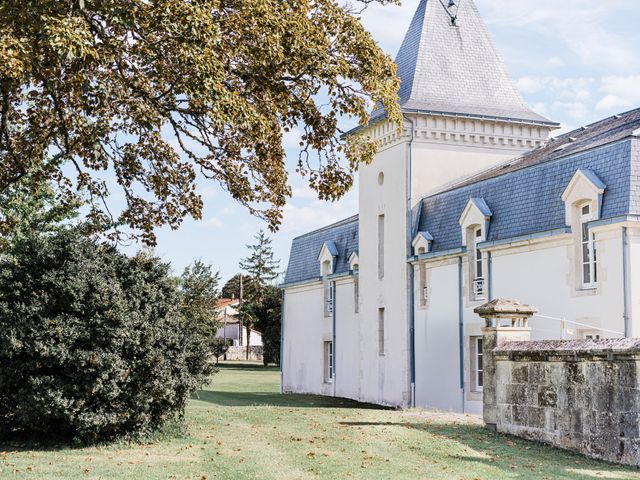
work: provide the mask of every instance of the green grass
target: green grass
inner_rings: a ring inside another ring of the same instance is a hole
[[[431,479],[497,480],[502,479],[640,479],[640,472],[589,460],[582,457],[548,447],[487,432],[474,416],[440,415],[419,411],[396,411],[358,404],[350,401],[299,395],[278,395],[279,374],[276,369],[246,364],[228,364],[223,366],[208,388],[197,395],[190,403],[186,414],[187,430],[183,435],[166,435],[147,445],[119,445],[78,449],[68,448],[53,449],[31,444],[0,444],[0,478],[51,479],[223,479],[227,480],[360,479],[372,480]]]

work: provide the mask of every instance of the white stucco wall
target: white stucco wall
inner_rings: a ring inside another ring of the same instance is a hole
[[[360,168],[359,195],[360,215],[359,219],[360,235],[359,255],[360,259],[360,292],[361,302],[360,317],[362,364],[366,366],[361,372],[361,400],[382,404],[408,406],[409,396],[407,314],[407,225],[406,221],[407,143],[403,142],[379,152],[372,164]],[[378,216],[385,214],[385,231],[384,278],[378,278]],[[385,308],[385,350],[383,356],[378,353],[378,317],[380,308]],[[380,172],[384,174],[384,183],[380,186],[378,180]]]
[[[284,338],[282,363],[283,367],[283,391],[288,392],[333,395],[333,385],[324,382],[324,341],[332,341],[332,319],[324,317],[324,300],[322,283],[318,282],[311,285],[293,288],[285,290],[284,317]]]
[[[542,315],[564,319],[617,332],[624,332],[623,299],[622,228],[619,224],[595,229],[598,252],[598,287],[594,290],[581,290],[575,272],[575,248],[573,235],[562,235],[539,240],[532,244],[506,246],[492,249],[491,281],[493,298],[510,298],[534,305]],[[459,382],[459,334],[458,271],[457,258],[426,261],[429,301],[424,309],[416,301],[416,400],[418,406],[448,410],[463,410],[462,401],[464,397],[464,411],[478,413],[482,409],[481,394],[473,392],[471,377],[471,337],[481,336],[482,322],[472,310],[485,301],[470,300],[468,257],[464,254],[462,260],[464,337],[463,342],[465,395],[461,394]],[[633,307],[640,308],[638,287],[640,283],[640,231],[636,236],[630,234],[630,255]],[[533,339],[561,339],[561,322],[535,317],[530,322]],[[590,328],[567,323],[566,338],[576,337]],[[419,276],[416,271],[415,290],[417,299],[420,292]],[[615,333],[600,331],[601,337],[617,337]],[[638,318],[634,315],[633,322],[638,325]]]

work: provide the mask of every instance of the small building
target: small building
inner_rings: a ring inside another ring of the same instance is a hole
[[[231,340],[233,341],[233,346],[247,346],[247,330],[241,324],[238,314],[238,310],[240,306],[240,301],[236,299],[223,298],[218,300],[216,308],[221,326],[218,329],[216,338]],[[262,333],[256,330],[252,329],[249,338],[249,346],[262,346]]]

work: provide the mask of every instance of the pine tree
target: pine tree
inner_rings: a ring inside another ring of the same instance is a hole
[[[272,241],[262,229],[254,237],[257,242],[253,245],[246,245],[251,254],[246,258],[240,261],[240,268],[246,272],[254,281],[257,287],[254,297],[246,304],[241,305],[240,316],[242,321],[246,329],[247,335],[246,358],[249,359],[249,350],[251,329],[256,321],[256,312],[262,303],[267,286],[277,278],[279,274],[278,270],[280,262],[274,258],[274,253],[271,245]]]
[[[246,245],[251,253],[248,257],[240,261],[240,268],[245,271],[258,282],[261,287],[263,287],[277,278],[279,273],[278,270],[280,262],[274,258],[274,253],[271,245],[272,241],[262,229],[254,237],[257,243],[253,245]]]

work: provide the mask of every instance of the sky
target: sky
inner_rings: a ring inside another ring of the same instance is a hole
[[[562,124],[562,133],[615,114],[640,106],[640,1],[634,0],[474,0],[497,47],[525,100],[539,113]],[[215,182],[202,183],[199,187],[205,206],[202,221],[187,220],[179,230],[162,229],[158,231],[157,254],[166,261],[171,262],[175,273],[179,273],[196,258],[214,266],[225,280],[237,273],[239,260],[247,255],[246,245],[253,242],[253,234],[267,227],[263,221],[251,216]],[[357,186],[337,203],[321,202],[291,167],[290,179],[294,193],[284,210],[284,220],[278,233],[272,235],[275,254],[281,261],[281,270],[286,269],[291,241],[295,237],[357,213]],[[404,0],[401,6],[372,6],[364,14],[363,23],[385,51],[395,57],[420,0]],[[297,157],[298,131],[286,134],[285,141],[289,165],[293,165]]]

